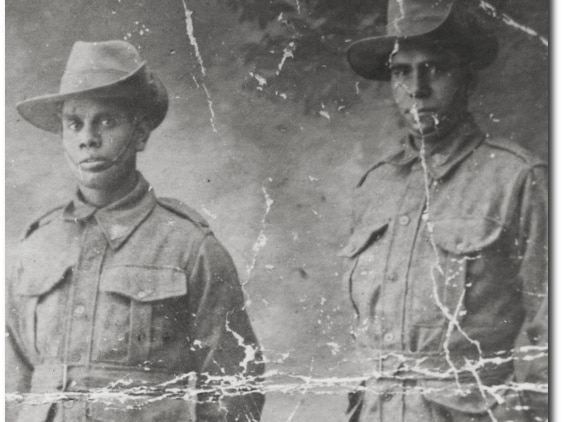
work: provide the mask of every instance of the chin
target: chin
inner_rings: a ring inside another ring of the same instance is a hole
[[[118,174],[110,169],[97,172],[79,171],[77,168],[74,172],[75,177],[79,185],[89,189],[102,190],[115,190],[116,186],[126,178],[126,175],[122,174]]]

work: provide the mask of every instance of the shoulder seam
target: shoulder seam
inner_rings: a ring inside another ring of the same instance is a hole
[[[500,138],[501,140],[499,143],[499,138],[485,138],[484,143],[492,147],[500,149],[509,152],[523,160],[524,162],[532,167],[541,166],[547,166],[547,163],[535,156],[529,151],[520,145],[513,141],[508,140],[504,138]],[[510,144],[506,146],[505,142]]]
[[[173,198],[159,197],[157,199],[158,204],[167,210],[188,220],[195,224],[199,228],[204,231],[211,231],[208,223],[203,216],[193,209],[179,200]]]
[[[361,187],[371,172],[383,164],[385,164],[392,157],[396,156],[402,152],[402,150],[397,150],[399,151],[394,151],[389,153],[385,155],[378,161],[367,170],[360,179],[358,183],[356,184],[355,188],[357,188]]]
[[[51,209],[40,216],[32,220],[32,222],[28,224],[24,232],[20,237],[20,240],[23,241],[44,224],[41,224],[42,221],[57,211],[65,207],[64,204]],[[50,220],[44,223],[47,224],[53,220]]]

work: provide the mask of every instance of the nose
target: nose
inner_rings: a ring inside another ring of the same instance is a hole
[[[81,133],[80,140],[80,148],[98,148],[101,144],[101,138],[98,130],[92,125],[84,125]]]
[[[431,90],[430,86],[427,73],[418,69],[413,71],[409,83],[409,95],[413,98],[426,98],[431,95]]]

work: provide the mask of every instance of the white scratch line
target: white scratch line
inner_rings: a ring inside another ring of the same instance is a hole
[[[261,221],[261,228],[257,239],[253,246],[252,250],[254,251],[252,262],[247,268],[248,279],[243,285],[243,286],[249,282],[250,276],[256,265],[258,253],[267,243],[267,238],[264,233],[266,229],[266,221],[267,217],[271,210],[271,207],[274,202],[271,198],[265,187],[262,187],[262,191],[265,199],[266,207],[264,214]]]
[[[243,373],[246,373],[248,370],[248,364],[256,360],[257,350],[253,345],[249,345],[244,342],[244,338],[238,333],[231,328],[228,318],[225,324],[225,328],[234,336],[237,341],[238,345],[244,349],[245,356],[243,361],[239,362],[239,366],[243,369]]]
[[[186,31],[191,45],[193,46],[196,57],[200,66],[202,76],[206,76],[206,71],[196,38],[194,34],[194,27],[192,17],[193,11],[189,10],[186,4],[185,0],[182,0],[183,5],[185,13]],[[214,133],[218,133],[215,123],[215,114],[213,108],[213,102],[206,86],[202,81],[201,85],[205,92],[211,116],[210,119],[211,126]],[[195,77],[193,77],[194,81],[199,89],[199,85]]]
[[[334,396],[335,392],[346,393],[368,378],[382,378],[400,381],[412,379],[408,377],[395,376],[395,372],[384,372],[374,371],[355,376],[343,377],[314,378],[309,375],[297,375],[271,370],[259,377],[239,374],[231,375],[220,375],[205,373],[199,374],[209,382],[196,388],[194,373],[183,374],[162,384],[150,384],[127,388],[98,388],[80,392],[34,393],[9,393],[5,395],[6,402],[37,404],[53,403],[71,400],[113,402],[117,400],[123,403],[130,400],[144,402],[161,398],[197,399],[199,393],[219,393],[224,396],[239,396],[243,394],[252,394],[258,390],[267,394],[277,392],[286,394],[305,393]],[[483,392],[487,392],[498,399],[507,390],[515,392],[533,392],[548,395],[548,383],[527,383],[509,382],[490,386],[480,385]],[[442,388],[412,387],[414,393],[427,391],[438,392],[443,391],[451,393],[450,384]],[[366,390],[381,393],[382,388],[376,384],[368,386]],[[430,377],[448,379],[441,373],[429,373]],[[479,387],[478,383],[467,383],[464,392],[474,387]],[[465,366],[471,371],[477,369],[468,361]],[[178,384],[178,387],[172,387],[171,383]],[[294,408],[293,415],[297,412]],[[187,387],[184,381],[188,381]]]
[[[278,69],[276,73],[279,77],[279,75],[284,65],[286,60],[289,58],[294,58],[294,54],[292,53],[295,51],[296,45],[295,47],[295,42],[291,41],[288,45],[283,51],[283,55],[281,60],[279,64],[278,65]]]
[[[321,110],[320,112],[319,110],[319,115],[320,115],[325,118],[329,120],[331,120],[330,114],[326,111],[325,110]]]
[[[394,25],[397,30],[397,31],[401,32],[399,26],[398,27],[398,22],[403,19],[404,19],[405,15],[405,12],[403,0],[397,0],[400,12],[400,17],[394,21]]]
[[[296,0],[296,4],[297,12],[300,16],[301,13],[301,8],[300,1],[298,0]]]
[[[295,416],[299,408],[302,404],[303,403],[306,396],[306,394],[310,387],[312,379],[311,375],[313,370],[313,363],[314,361],[312,357],[311,361],[310,370],[310,376],[305,378],[305,385],[303,389],[303,396],[302,398],[296,405],[289,416],[286,422],[291,422]]]
[[[438,285],[434,271],[435,269],[445,280],[446,274],[440,263],[440,255],[434,237],[434,227],[430,217],[431,194],[430,191],[430,179],[428,167],[426,161],[426,151],[424,137],[421,132],[421,147],[419,152],[424,176],[426,203],[423,215],[423,219],[426,223],[427,230],[429,234],[429,240],[434,252],[436,261],[434,265],[430,267],[430,274],[433,286],[433,292],[434,300],[444,316],[448,321],[448,327],[443,346],[445,358],[453,373],[458,391],[462,390],[459,378],[459,370],[451,359],[449,344],[454,327],[478,349],[480,361],[483,359],[482,350],[479,341],[470,338],[460,325],[458,318],[464,300],[465,290],[459,299],[456,309],[452,315],[446,305],[441,302],[438,290]],[[472,371],[480,392],[485,401],[487,401],[483,385],[476,371]],[[422,130],[419,113],[414,103],[411,111],[421,131]],[[492,422],[498,422],[491,410],[487,408],[487,412]],[[436,127],[439,122],[436,121]],[[433,117],[437,120],[437,116]]]
[[[213,107],[213,102],[210,95],[205,83],[202,82],[201,86],[202,86],[206,94],[207,101],[208,103],[208,107],[210,111],[210,121],[213,132],[218,133],[215,124],[215,115]]]
[[[217,218],[217,215],[215,214],[204,206],[201,207],[203,208],[201,208],[204,213],[214,220],[218,219]]]
[[[248,73],[254,78],[255,78],[258,83],[258,87],[256,89],[260,91],[263,91],[263,88],[266,84],[267,86],[267,81],[265,78],[258,74],[253,72]]]
[[[183,6],[184,6],[186,27],[186,31],[190,41],[190,43],[194,48],[195,53],[198,61],[199,62],[202,75],[205,76],[206,72],[201,55],[200,54],[199,47],[196,39],[194,35],[194,29],[192,17],[193,11],[189,10],[186,5],[185,0],[182,0]]]
[[[500,19],[508,25],[520,30],[526,33],[531,36],[538,38],[544,46],[548,47],[548,41],[546,37],[541,36],[538,32],[528,27],[517,22],[512,18],[506,14],[497,10],[494,6],[483,0],[480,0],[479,5],[482,9],[486,11],[489,15],[496,18],[500,17]]]

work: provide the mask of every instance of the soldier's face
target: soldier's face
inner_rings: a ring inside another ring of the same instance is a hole
[[[125,106],[114,100],[87,98],[66,100],[63,106],[61,119],[62,127],[62,141],[68,163],[75,177],[80,185],[92,189],[104,191],[109,191],[117,189],[122,181],[127,180],[136,169],[136,153],[144,149],[147,137],[143,126],[136,123],[134,116],[129,112]]]
[[[463,65],[460,59],[452,51],[404,42],[400,44],[397,50],[390,58],[390,63],[392,94],[400,113],[412,134],[419,137],[430,136],[436,133],[444,133],[457,124],[466,112],[471,79],[468,67]]]

